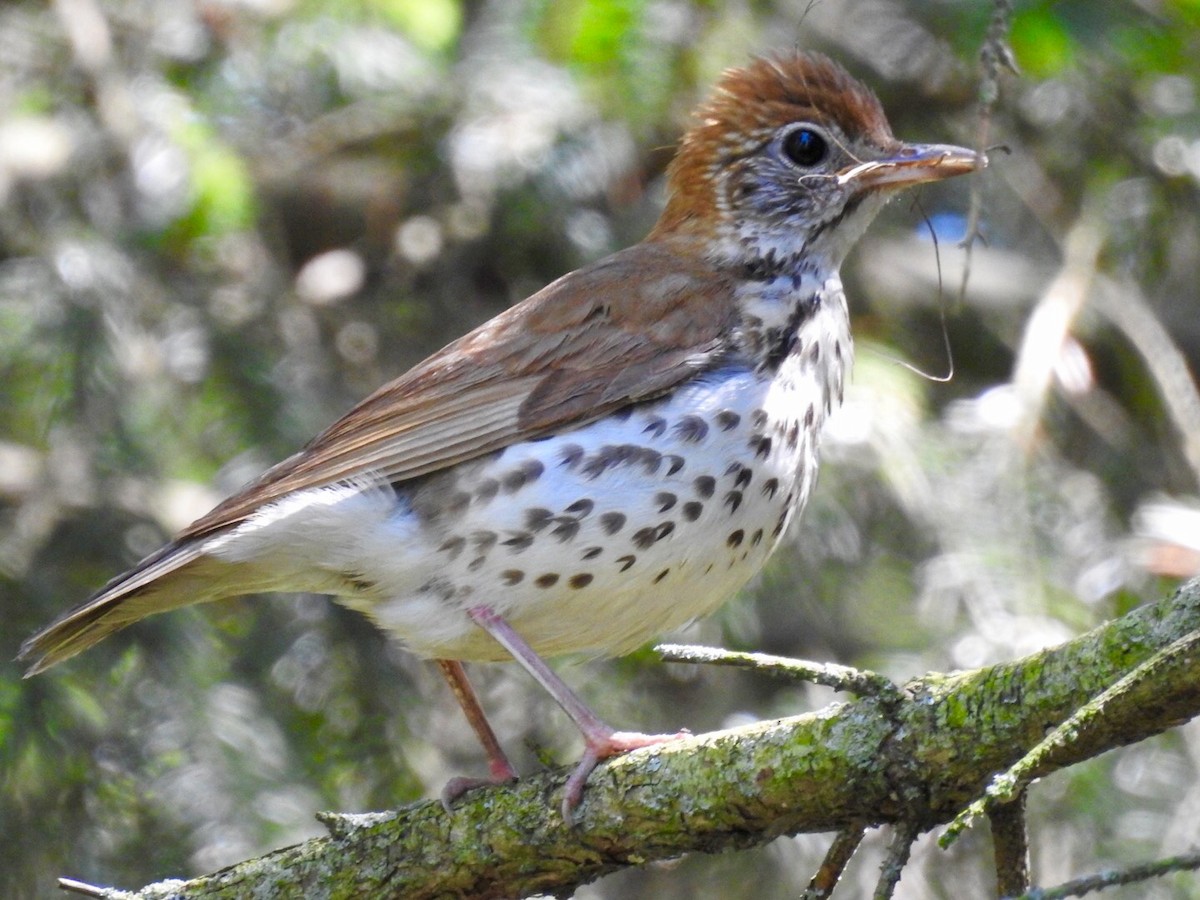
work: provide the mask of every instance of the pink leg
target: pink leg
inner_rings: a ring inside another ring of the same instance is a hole
[[[507,622],[487,606],[477,606],[468,610],[468,615],[510,653],[548,692],[579,728],[586,744],[582,759],[566,783],[562,808],[563,817],[569,826],[573,822],[573,810],[579,805],[587,778],[600,761],[627,751],[663,743],[688,735],[686,731],[671,735],[650,735],[634,732],[618,732],[606,724],[565,684]]]
[[[442,790],[441,797],[442,803],[448,812],[453,801],[470,789],[489,784],[500,784],[516,781],[519,776],[507,758],[485,714],[460,662],[453,660],[437,659],[437,664],[485,751],[489,764],[489,777],[485,779],[461,777],[451,779]]]

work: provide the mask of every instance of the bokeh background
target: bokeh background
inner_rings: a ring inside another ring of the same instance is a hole
[[[877,88],[901,137],[1004,145],[983,175],[925,189],[890,206],[846,265],[859,360],[845,407],[828,428],[822,477],[806,514],[759,583],[713,618],[675,638],[872,667],[897,678],[1008,659],[1066,638],[1166,591],[1200,566],[1200,406],[1193,374],[1200,360],[1200,4],[1193,0],[1013,2],[1009,40],[1021,77],[1006,73],[982,138],[980,56],[994,8],[982,0],[747,0],[725,3],[696,0],[27,0],[0,5],[0,897],[53,896],[56,875],[127,887],[198,873],[323,832],[313,813],[381,809],[432,795],[449,775],[481,770],[480,752],[436,671],[393,647],[365,621],[319,597],[247,598],[148,620],[48,674],[25,682],[13,659],[21,640],[271,463],[292,452],[375,386],[560,274],[641,238],[662,203],[663,170],[689,110],[724,66],[792,46],[828,51]],[[1043,883],[1196,846],[1200,824],[1200,729],[1192,725],[1045,780],[1031,794],[1034,875]],[[703,730],[825,706],[834,694],[736,672],[660,664],[646,652],[562,669],[604,715],[625,728]],[[781,839],[766,848],[620,873],[579,891],[579,898],[794,898],[818,862],[828,835]],[[474,668],[496,728],[525,770],[578,753],[575,731],[518,670]],[[906,898],[986,896],[993,887],[986,825],[945,853],[923,838],[897,895]],[[884,840],[872,837],[847,877],[847,898],[873,881]],[[1108,897],[1200,897],[1196,879],[1182,876]],[[979,230],[962,290],[972,187],[978,190]]]

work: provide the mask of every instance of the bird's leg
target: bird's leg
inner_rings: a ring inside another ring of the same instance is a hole
[[[689,735],[685,730],[672,735],[652,735],[635,732],[617,732],[600,719],[566,684],[506,621],[487,605],[469,608],[468,615],[510,653],[513,657],[553,698],[575,723],[582,734],[585,744],[583,756],[565,785],[562,809],[564,820],[570,825],[573,820],[573,811],[579,805],[587,778],[600,761],[627,751],[659,744]]]
[[[487,755],[490,773],[488,778],[456,777],[447,782],[441,793],[442,806],[449,812],[451,803],[468,790],[488,784],[501,784],[517,781],[518,774],[507,758],[480,704],[477,696],[468,679],[462,663],[454,660],[437,659],[437,664]]]

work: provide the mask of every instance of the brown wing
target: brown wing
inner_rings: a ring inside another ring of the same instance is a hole
[[[101,591],[27,640],[20,649],[31,675],[76,654],[119,629],[150,614],[196,602],[276,587],[270,572],[201,554],[202,538],[243,522],[262,506],[290,492],[369,474],[397,481],[416,477],[524,439],[582,424],[626,404],[652,398],[712,364],[726,350],[724,339],[734,325],[734,287],[730,279],[694,254],[680,253],[665,239],[636,246],[565,277],[452,344],[362,402],[302,450],[188,527],[176,540],[109,583]]]
[[[187,528],[177,539],[182,542],[241,523],[263,505],[291,492],[370,474],[396,481],[417,477],[526,439],[591,421],[623,405],[655,397],[712,363],[725,349],[724,339],[734,322],[734,288],[728,274],[666,240],[640,244],[567,275],[458,340],[370,396],[305,447]]]

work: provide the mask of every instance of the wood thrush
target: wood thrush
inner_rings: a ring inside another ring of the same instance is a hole
[[[645,241],[565,276],[446,347],[370,396],[303,449],[189,526],[171,542],[25,642],[20,655],[38,673],[151,613],[230,596],[271,591],[320,591],[365,614],[414,652],[437,661],[489,756],[491,782],[516,778],[467,681],[461,661],[514,659],[545,687],[581,729],[586,751],[566,788],[563,809],[569,819],[591,770],[602,758],[674,737],[617,732],[601,722],[541,659],[562,653],[619,654],[715,609],[759,571],[814,484],[821,425],[841,395],[853,348],[838,266],[851,246],[896,189],[978,170],[987,160],[970,149],[896,141],[875,96],[829,59],[796,53],[727,71],[687,132],[668,171],[668,202]],[[460,778],[446,787],[448,799],[477,782]]]

